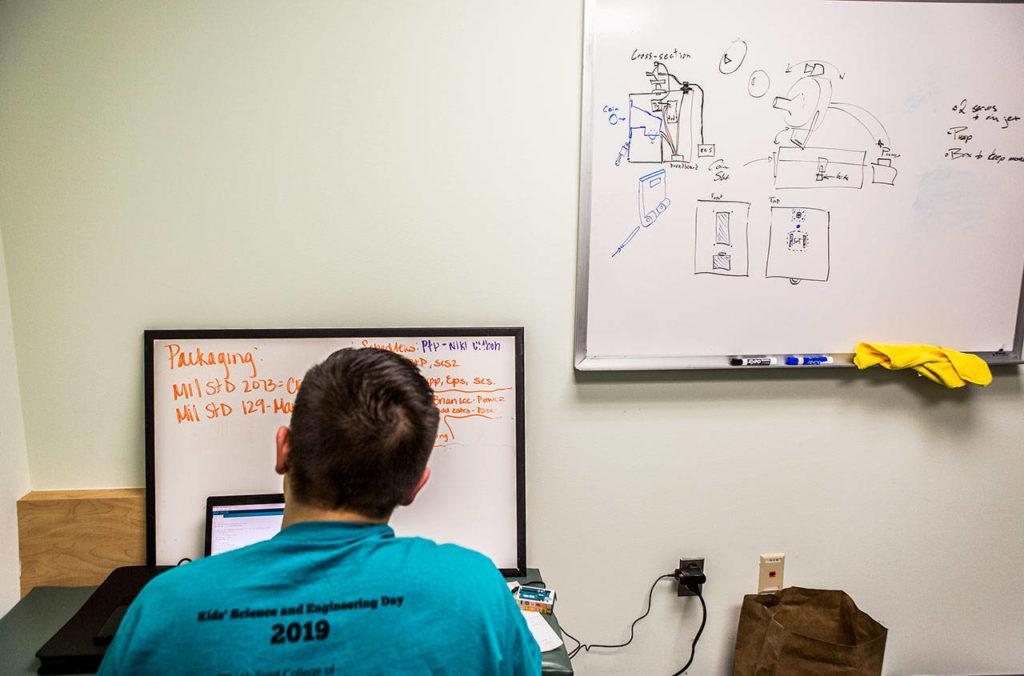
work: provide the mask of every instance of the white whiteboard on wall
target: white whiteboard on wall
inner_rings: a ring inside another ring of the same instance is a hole
[[[1024,4],[792,0],[748,1],[589,0],[586,5],[581,158],[581,195],[575,362],[580,370],[727,367],[737,355],[832,355],[837,365],[848,365],[856,343],[931,344],[979,354],[991,363],[1020,363],[1022,288],[1024,281],[1024,88],[1019,85],[1024,66]]]
[[[455,543],[485,553],[506,574],[525,574],[525,490],[523,372],[523,328],[237,330],[146,331],[147,496],[147,557],[149,564],[175,564],[181,559],[203,556],[206,497],[281,492],[282,482],[274,470],[276,428],[288,424],[296,391],[307,369],[340,348],[377,346],[396,352],[416,362],[432,387],[441,416],[436,445],[430,459],[431,478],[410,507],[398,507],[390,522],[398,535],[422,536],[444,543]]]

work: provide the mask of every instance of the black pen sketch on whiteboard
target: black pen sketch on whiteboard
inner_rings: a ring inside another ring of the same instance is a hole
[[[766,278],[788,278],[791,284],[797,284],[804,280],[828,281],[830,269],[829,230],[830,213],[826,210],[814,208],[773,206],[771,210],[769,242],[766,270]]]
[[[749,251],[748,238],[750,202],[710,200],[697,200],[695,223],[695,245],[694,274],[710,274],[735,277],[746,277],[749,273]]]
[[[847,75],[833,63],[817,59],[789,63],[782,74],[781,94],[769,98],[769,112],[782,111],[785,127],[774,136],[771,152],[741,166],[768,161],[773,190],[840,188],[859,190],[870,184],[894,186],[898,173],[888,131],[876,116],[858,105],[834,100],[834,89],[840,88]],[[617,151],[614,166],[653,164],[667,165],[645,173],[634,183],[638,218],[610,256],[616,258],[642,231],[660,221],[671,205],[668,172],[694,170],[707,163],[712,181],[728,181],[732,175],[725,157],[717,157],[715,145],[704,141],[705,90],[697,83],[682,80],[662,62],[655,61],[645,73],[650,90],[628,94],[628,111],[621,115],[613,104],[602,109],[613,126],[625,122],[629,133]],[[802,280],[828,280],[829,211],[804,207],[773,207],[769,224],[770,238],[765,276],[789,278],[794,284]],[[748,238],[750,202],[723,202],[719,199],[697,201],[694,273],[738,277],[749,276]],[[775,86],[767,71],[749,65],[750,45],[737,37],[719,58],[718,69],[723,76],[746,76],[746,92],[756,100],[766,96]],[[779,218],[792,225],[783,234]]]
[[[737,71],[743,63],[746,57],[748,49],[747,43],[741,39],[735,39],[721,57],[719,63],[719,69],[720,73],[728,75]]]
[[[775,144],[780,146],[775,155],[775,188],[820,188],[825,187],[862,188],[868,164],[865,159],[869,150],[878,157],[871,162],[871,183],[894,186],[897,170],[892,163],[893,156],[889,135],[883,124],[869,111],[855,104],[833,100],[833,78],[827,73],[836,71],[839,81],[846,77],[835,66],[826,62],[810,60],[795,64],[803,67],[803,73],[791,86],[786,95],[774,97],[773,107],[784,112],[785,128],[776,135]],[[866,133],[866,145],[850,141],[853,147],[841,148],[812,147],[809,142],[826,120],[834,118],[840,113],[853,119]],[[792,72],[795,65],[791,64],[785,72]],[[779,139],[788,135],[788,144]]]
[[[774,170],[775,188],[784,189],[832,187],[859,189],[863,187],[865,159],[865,151],[818,147],[781,146],[775,154]]]
[[[662,62],[654,62],[652,70],[646,73],[651,87],[650,91],[629,94],[629,120],[628,159],[630,163],[692,162],[703,145],[703,119],[704,91],[698,84],[679,80]]]
[[[752,72],[748,80],[747,86],[749,95],[754,98],[761,98],[767,93],[771,85],[771,80],[767,73],[763,70],[758,69]]]

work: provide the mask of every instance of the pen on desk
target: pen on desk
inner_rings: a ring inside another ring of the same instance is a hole
[[[778,360],[774,357],[762,356],[748,356],[746,357],[732,357],[730,360],[730,366],[768,366],[776,364]]]
[[[822,355],[806,355],[804,356],[788,356],[785,361],[786,365],[811,365],[832,364],[834,358]]]

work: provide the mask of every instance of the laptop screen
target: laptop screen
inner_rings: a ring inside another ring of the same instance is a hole
[[[215,496],[207,498],[206,534],[205,555],[208,556],[228,551],[271,538],[281,530],[284,507],[283,494],[265,494],[261,495],[226,496]]]

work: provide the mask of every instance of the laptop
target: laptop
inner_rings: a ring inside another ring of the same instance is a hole
[[[207,498],[204,555],[209,556],[228,551],[269,539],[281,530],[284,508],[284,497],[282,493],[270,494],[224,496],[212,496]]]

